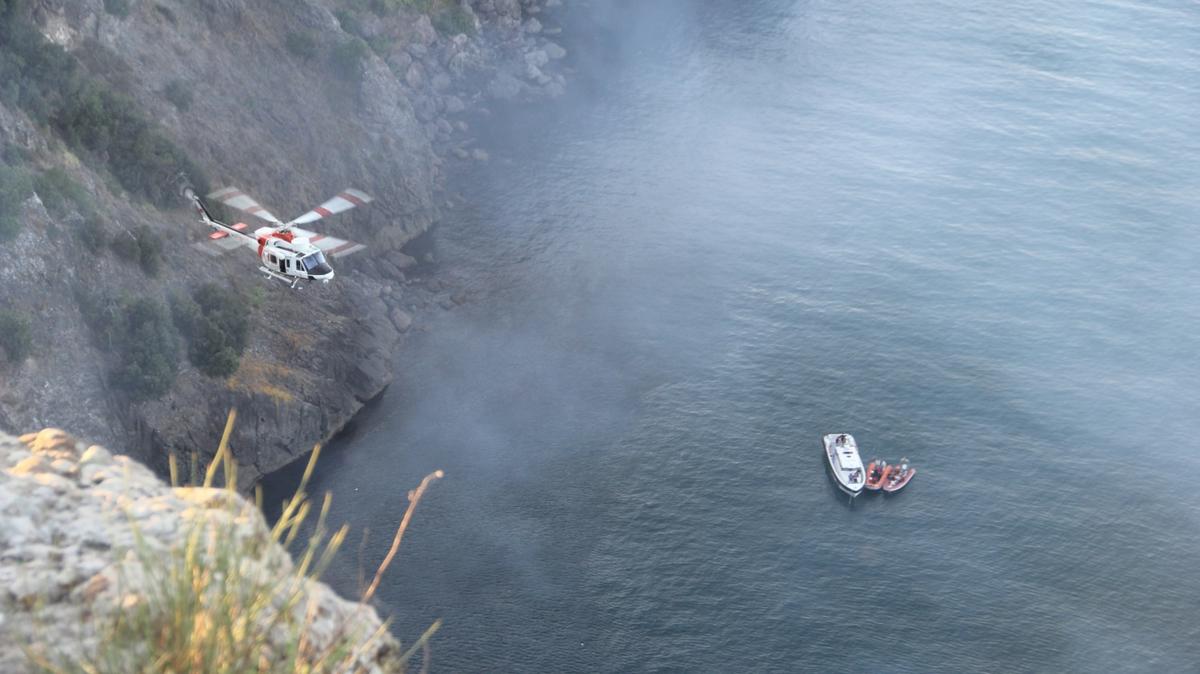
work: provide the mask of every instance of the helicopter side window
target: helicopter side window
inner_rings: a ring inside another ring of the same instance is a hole
[[[269,254],[269,259],[272,264],[276,263],[277,259],[275,255],[273,254]]]

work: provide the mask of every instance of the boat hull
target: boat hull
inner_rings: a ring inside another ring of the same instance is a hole
[[[836,486],[843,492],[851,496],[856,496],[862,492],[865,481],[866,470],[859,457],[856,444],[852,436],[848,434],[826,434],[823,438],[823,443],[827,467]],[[840,437],[845,439],[840,445],[836,440]]]
[[[885,483],[892,470],[892,466],[888,465],[884,465],[878,479],[872,479],[871,475],[874,475],[879,463],[873,460],[868,466],[867,471],[867,477],[864,483],[864,489],[871,491],[879,491]]]
[[[898,480],[894,484],[885,480],[882,489],[885,493],[894,493],[899,491],[905,487],[910,482],[917,472],[915,468],[909,468],[909,470]]]

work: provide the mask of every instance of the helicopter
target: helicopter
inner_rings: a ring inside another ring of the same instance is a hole
[[[248,224],[240,222],[230,225],[215,218],[191,187],[184,187],[184,196],[193,202],[202,223],[216,230],[208,235],[207,239],[196,244],[200,249],[214,256],[245,247],[256,249],[261,271],[269,278],[288,283],[294,290],[303,281],[320,281],[326,285],[335,276],[326,256],[338,258],[358,252],[366,248],[362,244],[316,233],[297,227],[371,202],[372,198],[360,190],[347,188],[317,207],[286,223],[279,219],[239,188],[227,187],[211,192],[206,198],[255,216],[274,225],[261,227],[248,234]]]

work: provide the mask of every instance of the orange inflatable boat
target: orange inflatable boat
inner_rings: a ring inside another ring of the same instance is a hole
[[[885,460],[877,459],[873,459],[868,466],[866,479],[864,485],[866,489],[874,491],[880,490],[886,482],[893,468]]]
[[[907,458],[902,458],[899,466],[889,466],[887,475],[884,477],[881,489],[885,492],[890,493],[898,491],[908,484],[916,473],[916,469],[910,466]]]

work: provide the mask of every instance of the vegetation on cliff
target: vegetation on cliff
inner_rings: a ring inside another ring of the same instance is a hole
[[[250,324],[249,317],[250,307],[246,296],[236,290],[213,283],[206,283],[195,290],[190,297],[179,292],[171,296],[171,313],[176,326],[189,342],[188,357],[190,362],[206,375],[217,377],[228,377],[238,370],[240,357],[247,344]]]
[[[29,317],[15,311],[7,310],[0,310],[0,348],[9,363],[17,363],[25,359],[32,352],[32,342]]]
[[[149,297],[136,297],[114,298],[96,294],[81,294],[79,301],[81,310],[92,331],[95,344],[113,357],[113,364],[110,374],[111,383],[135,400],[145,400],[159,397],[171,389],[178,371],[178,358],[177,337],[166,310],[161,303]]]
[[[32,191],[33,187],[28,172],[15,167],[8,166],[0,161],[0,242],[10,240],[15,237],[20,230],[20,210],[22,204]]]
[[[115,92],[103,81],[89,76],[74,57],[58,46],[48,42],[27,19],[25,0],[0,0],[0,96],[0,101],[20,106],[37,122],[48,125],[71,147],[84,152],[94,163],[107,169],[129,192],[143,197],[158,206],[173,206],[177,204],[176,177],[183,172],[203,191],[208,185],[203,173],[152,121],[139,111],[133,100]]]

